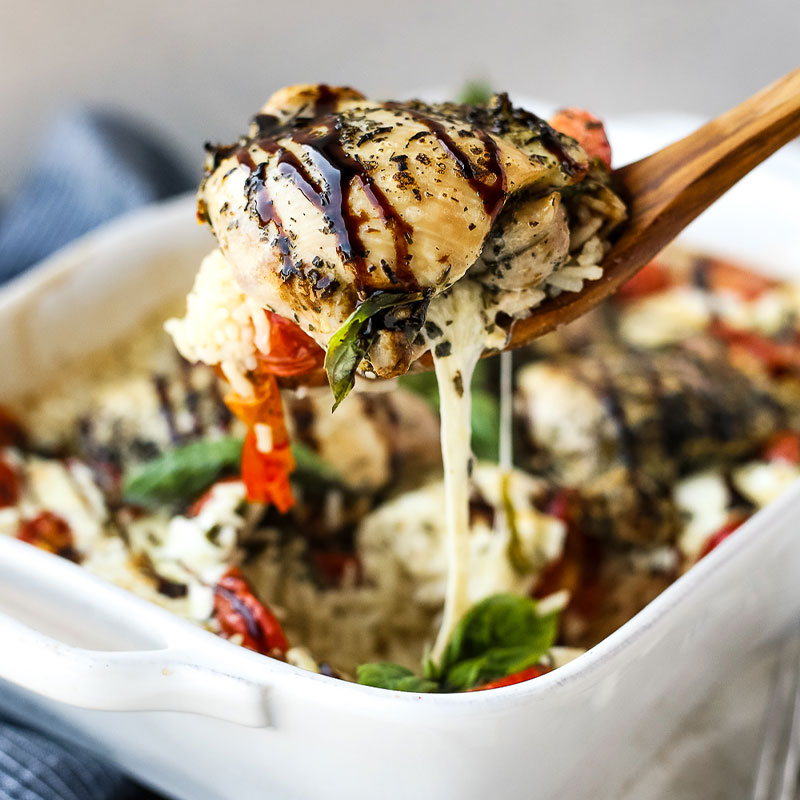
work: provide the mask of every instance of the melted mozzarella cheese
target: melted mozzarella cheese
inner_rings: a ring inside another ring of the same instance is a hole
[[[455,626],[468,609],[469,511],[469,477],[471,470],[471,401],[470,386],[476,364],[486,344],[486,335],[481,312],[481,290],[475,283],[463,282],[458,284],[432,308],[429,318],[444,332],[433,348],[435,371],[439,388],[441,423],[441,441],[444,471],[446,538],[448,573],[443,619],[431,656],[438,661]]]

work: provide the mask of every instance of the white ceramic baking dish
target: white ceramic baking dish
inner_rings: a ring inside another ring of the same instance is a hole
[[[443,696],[394,693],[328,679],[238,648],[82,571],[78,566],[0,536],[0,702],[85,742],[160,791],[187,800],[426,798],[530,800],[608,798],[679,728],[696,703],[765,644],[778,638],[800,611],[800,489],[798,485],[750,521],[622,628],[576,661],[534,681],[484,693]],[[72,245],[0,294],[0,400],[37,387],[67,359],[134,332],[137,321],[166,298],[183,293],[211,239],[194,224],[192,199],[184,198],[133,214]],[[766,164],[699,220],[684,237],[690,245],[734,255],[781,275],[800,277],[800,156],[788,150]],[[651,116],[611,126],[619,162],[644,154],[694,127],[696,119]]]

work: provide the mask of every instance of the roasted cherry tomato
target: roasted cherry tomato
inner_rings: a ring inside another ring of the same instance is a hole
[[[16,538],[42,549],[73,561],[78,562],[79,558],[74,545],[74,536],[68,523],[61,516],[49,511],[43,511],[36,516],[22,523]]]
[[[718,259],[709,259],[705,267],[705,279],[709,289],[713,292],[727,292],[735,294],[745,300],[753,300],[767,290],[775,286],[776,282],[730,262]]]
[[[299,375],[320,367],[324,360],[324,352],[317,343],[301,330],[298,325],[274,313],[266,311],[270,327],[270,349],[268,354],[259,356],[262,368],[265,372],[279,377]]]
[[[4,461],[0,458],[0,508],[16,505],[19,498],[19,481],[16,472]]]
[[[249,501],[274,504],[282,514],[288,511],[294,503],[289,477],[294,467],[276,376],[285,377],[303,374],[320,366],[324,359],[324,351],[294,323],[274,313],[266,311],[270,329],[269,340],[269,353],[259,355],[259,366],[250,376],[255,389],[253,397],[244,397],[232,392],[224,400],[233,414],[247,425],[248,431],[243,445],[241,475],[246,487]]]
[[[363,576],[361,563],[356,554],[338,551],[312,551],[309,555],[317,573],[333,586],[340,586],[346,574],[351,571],[357,584],[361,582]]]
[[[222,634],[226,639],[238,635],[242,637],[242,646],[266,655],[283,657],[288,649],[288,643],[282,627],[276,617],[255,595],[250,585],[238,569],[233,567],[220,580],[214,590],[214,614],[221,627]]]
[[[239,481],[241,478],[231,477],[229,478],[225,478],[217,481],[199,497],[192,503],[186,512],[186,517],[195,517],[199,515],[202,510],[208,503],[211,499],[214,488],[221,483],[227,483]]]
[[[274,445],[269,452],[262,452],[258,447],[257,437],[253,429],[246,434],[242,450],[241,465],[241,476],[247,491],[249,501],[274,505],[281,513],[285,513],[293,506],[294,502],[289,476],[294,467],[294,460],[287,442],[281,445]]]
[[[610,168],[611,164],[611,148],[602,121],[584,109],[573,107],[558,111],[549,123],[554,129],[575,139],[581,146],[590,158],[597,158]]]
[[[767,443],[762,454],[763,458],[768,462],[782,461],[794,464],[800,464],[800,433],[793,431],[782,431],[773,435]]]
[[[698,558],[698,560],[706,556],[743,524],[746,518],[737,518],[731,520],[724,525],[716,532],[708,538]]]
[[[254,502],[274,504],[282,514],[288,511],[294,502],[288,476],[294,468],[294,460],[291,453],[277,381],[273,375],[264,374],[259,378],[253,397],[245,398],[232,392],[226,396],[225,403],[234,414],[249,427],[243,446],[241,461],[241,477],[246,486],[248,499]],[[262,438],[268,438],[268,447],[259,450],[258,425],[266,426]]]
[[[788,372],[800,372],[800,340],[795,336],[790,340],[784,341],[748,331],[739,330],[731,327],[719,320],[715,320],[710,327],[710,333],[728,344],[730,354],[734,356],[738,352],[758,362],[769,372],[776,375]]]
[[[24,430],[20,424],[9,411],[0,406],[0,448],[9,446],[16,447],[24,447],[26,440],[26,436]]]
[[[616,300],[627,301],[635,300],[667,289],[672,282],[669,272],[666,267],[655,261],[651,261],[618,289],[614,296]]]
[[[539,677],[549,671],[545,666],[532,666],[523,670],[470,689],[467,691],[480,691],[503,687],[527,681]]]

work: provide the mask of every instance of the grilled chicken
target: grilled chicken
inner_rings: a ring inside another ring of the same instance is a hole
[[[219,382],[213,370],[203,364],[190,364],[177,355],[159,327],[142,331],[141,339],[119,352],[120,364],[101,364],[102,372],[73,375],[65,390],[81,398],[81,403],[65,402],[62,395],[55,389],[19,411],[26,427],[37,433],[37,448],[48,453],[68,453],[91,465],[104,490],[116,497],[122,472],[169,450],[198,439],[242,434],[242,427],[224,406]],[[283,401],[292,438],[320,456],[340,477],[341,486],[352,492],[367,496],[418,478],[439,465],[438,420],[430,405],[414,394],[400,389],[390,392],[359,392],[335,415],[331,415],[328,390],[283,391]]]
[[[543,296],[530,291],[566,263],[583,241],[571,239],[571,215],[582,229],[605,234],[624,217],[624,206],[608,187],[608,169],[590,161],[580,146],[529,112],[513,107],[505,95],[496,96],[487,107],[370,101],[351,89],[305,84],[281,90],[256,115],[248,135],[232,145],[211,147],[206,176],[199,191],[198,216],[210,224],[242,290],[257,303],[294,321],[323,347],[361,301],[378,291],[404,294],[419,305],[404,307],[375,322],[376,337],[366,359],[374,372],[385,377],[402,373],[425,345],[425,336],[417,337],[427,302],[465,276],[477,278],[486,289],[487,304],[518,316]],[[587,226],[585,198],[593,198],[593,221]]]
[[[788,411],[765,387],[731,366],[721,350],[707,340],[701,348],[698,343],[649,352],[611,345],[590,347],[580,355],[569,355],[526,366],[518,374],[518,407],[528,434],[530,465],[551,475],[557,483],[579,489],[581,511],[592,531],[635,543],[673,540],[680,529],[681,516],[672,496],[672,486],[680,476],[697,467],[728,464],[749,453],[786,422]]]

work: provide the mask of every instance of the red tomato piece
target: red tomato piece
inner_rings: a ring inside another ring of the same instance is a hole
[[[794,464],[800,463],[800,433],[793,431],[782,431],[773,435],[767,443],[761,456],[768,462],[782,461]]]
[[[667,268],[656,261],[651,261],[618,289],[614,297],[621,301],[631,301],[666,290],[672,283],[672,279]]]
[[[293,506],[294,501],[288,476],[294,468],[294,460],[291,453],[288,433],[286,428],[278,385],[274,375],[265,374],[260,376],[254,396],[248,399],[231,392],[226,396],[225,403],[232,412],[249,427],[243,446],[241,461],[241,477],[246,486],[248,499],[254,502],[273,503],[283,514]],[[255,427],[259,424],[268,425],[271,437],[271,448],[269,452],[259,451]]]
[[[237,635],[242,636],[242,646],[263,654],[283,657],[289,646],[284,632],[277,618],[255,595],[248,581],[244,578],[239,569],[234,567],[228,570],[215,587],[214,592],[214,614],[220,625],[223,637],[228,638]]]
[[[324,350],[294,323],[272,312],[266,311],[270,327],[270,350],[268,354],[259,354],[262,369],[270,374],[283,377],[303,374],[321,366],[324,360]]]
[[[211,499],[214,487],[222,483],[227,483],[239,481],[241,479],[232,477],[230,478],[225,478],[218,481],[191,504],[186,513],[186,517],[197,517]]]
[[[274,445],[270,452],[264,453],[258,449],[256,435],[252,429],[246,435],[242,449],[241,468],[241,477],[246,487],[248,500],[260,503],[273,504],[281,513],[285,513],[295,504],[289,479],[289,475],[294,467],[294,461],[288,442],[280,446]]]
[[[42,549],[73,561],[78,562],[79,558],[74,545],[74,536],[68,523],[61,516],[49,511],[43,511],[36,516],[22,523],[16,538]]]
[[[573,107],[558,111],[549,123],[554,129],[575,139],[581,146],[590,158],[597,158],[610,168],[612,156],[610,144],[602,121],[584,109]]]
[[[26,436],[24,430],[21,425],[9,411],[0,406],[0,448],[5,447],[24,447],[26,440]]]
[[[762,364],[765,369],[774,374],[779,374],[792,371],[800,373],[800,342],[797,337],[789,341],[783,341],[752,332],[735,329],[716,319],[710,327],[710,333],[728,344],[731,354],[740,352],[754,359]]]
[[[724,525],[716,532],[708,538],[698,558],[698,560],[703,558],[713,550],[723,541],[731,535],[736,529],[742,525],[746,518],[736,518],[731,520]]]
[[[19,480],[15,471],[4,461],[0,459],[0,508],[16,505],[19,498]]]
[[[335,586],[340,586],[347,571],[354,571],[356,583],[360,582],[362,578],[362,568],[361,563],[356,554],[338,551],[312,551],[311,556],[313,564],[317,571]]]
[[[730,262],[717,259],[711,259],[705,269],[706,280],[709,288],[712,292],[729,292],[735,294],[745,300],[753,300],[767,290],[775,286],[777,282]]]
[[[470,689],[467,691],[480,691],[498,688],[524,682],[539,677],[549,671],[546,667],[539,665],[529,667],[523,670]]]

